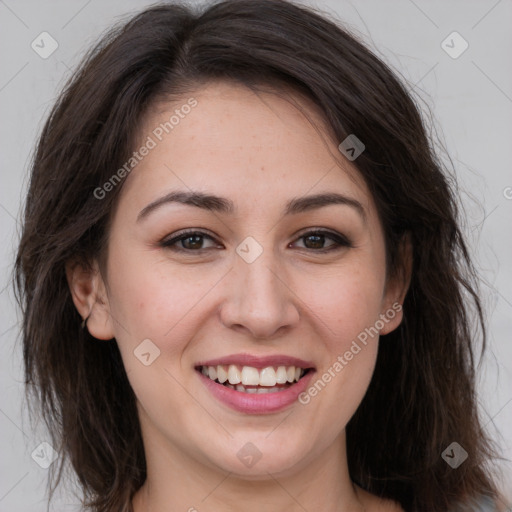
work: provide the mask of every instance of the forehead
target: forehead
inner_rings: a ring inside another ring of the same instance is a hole
[[[289,91],[255,92],[241,85],[220,82],[208,84],[171,103],[161,103],[153,106],[144,120],[136,148],[146,145],[152,147],[130,173],[122,194],[151,200],[156,195],[178,189],[204,190],[223,196],[230,195],[235,202],[255,203],[285,202],[289,197],[322,191],[352,192],[363,204],[369,202],[368,192],[363,179],[355,167],[338,152],[336,143],[317,106],[307,99]]]

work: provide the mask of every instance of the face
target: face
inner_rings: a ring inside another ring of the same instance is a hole
[[[111,225],[105,274],[93,276],[87,297],[81,303],[92,336],[102,339],[116,338],[137,403],[146,449],[158,449],[175,458],[253,478],[295,472],[344,439],[344,428],[362,400],[372,376],[378,348],[376,330],[386,334],[397,326],[402,317],[395,303],[401,299],[399,287],[386,278],[385,241],[372,197],[355,167],[338,152],[314,106],[296,96],[307,116],[278,94],[252,92],[241,86],[212,83],[179,102],[157,107],[148,115],[141,133],[141,143],[152,147],[127,177]],[[86,302],[95,294],[103,297],[103,302]],[[171,128],[164,123],[176,112]]]

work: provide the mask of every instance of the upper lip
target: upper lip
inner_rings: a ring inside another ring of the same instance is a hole
[[[248,366],[256,368],[263,368],[273,366],[293,366],[303,368],[314,368],[313,362],[286,355],[278,355],[258,356],[245,353],[241,354],[233,354],[205,361],[199,362],[195,365],[196,367],[203,366],[207,366],[228,365],[232,364],[242,366]]]

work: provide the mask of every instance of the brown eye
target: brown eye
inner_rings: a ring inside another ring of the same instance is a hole
[[[220,248],[213,237],[203,232],[197,231],[182,232],[171,238],[160,242],[161,246],[174,251],[181,252],[200,252],[204,250],[215,248]],[[350,241],[342,235],[328,231],[323,230],[309,231],[297,239],[302,240],[304,244],[303,248],[309,250],[316,252],[327,252],[346,247],[352,247]],[[213,242],[208,248],[204,246],[206,240]],[[333,243],[326,245],[329,240]]]
[[[161,246],[175,251],[188,252],[199,252],[216,246],[216,243],[209,247],[204,247],[204,244],[207,239],[214,242],[215,240],[209,235],[203,232],[195,231],[191,231],[187,232],[183,232],[169,239],[163,240],[160,244]]]
[[[318,252],[327,252],[345,247],[351,247],[350,241],[342,235],[323,230],[321,231],[310,231],[301,236],[298,240],[304,240],[304,248]],[[334,241],[325,247],[325,243],[329,240]]]

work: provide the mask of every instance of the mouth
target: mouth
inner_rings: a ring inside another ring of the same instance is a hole
[[[270,366],[263,368],[258,368],[251,366],[231,365],[202,365],[195,368],[200,372],[214,382],[221,385],[241,393],[258,394],[262,394],[280,392],[287,390],[301,379],[309,372],[313,370],[312,368],[302,368],[298,366]]]
[[[248,414],[263,414],[277,412],[293,404],[307,387],[316,370],[312,363],[291,357],[281,356],[260,357],[241,354],[205,362],[195,365],[195,370],[208,391],[218,400],[232,409]]]

